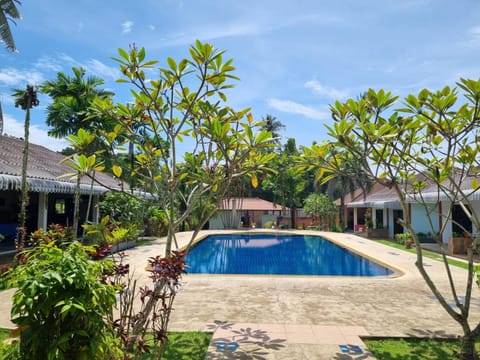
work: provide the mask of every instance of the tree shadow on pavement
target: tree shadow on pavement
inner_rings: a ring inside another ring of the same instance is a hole
[[[206,359],[213,360],[266,360],[271,352],[277,351],[283,348],[286,339],[276,339],[271,337],[265,330],[248,327],[237,329],[233,328],[234,323],[215,321],[214,324],[207,326],[207,330],[214,332],[220,329],[225,331],[219,332],[224,335],[227,331],[231,334],[228,336],[216,336],[215,333],[211,341],[209,349],[207,353]]]

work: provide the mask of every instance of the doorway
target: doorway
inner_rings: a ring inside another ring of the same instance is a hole
[[[403,219],[403,210],[393,210],[393,234],[400,234],[404,232],[403,226],[400,224],[399,224],[397,220],[399,219]]]
[[[452,233],[455,233],[463,235],[465,231],[472,232],[472,222],[460,205],[453,205],[452,214]],[[468,207],[466,208],[470,211]]]

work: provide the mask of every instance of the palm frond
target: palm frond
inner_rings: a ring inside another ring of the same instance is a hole
[[[10,51],[16,51],[16,47],[14,42],[13,35],[10,28],[10,22],[16,24],[14,20],[17,19],[21,19],[21,16],[17,8],[17,4],[19,5],[21,4],[19,0],[0,0],[0,41],[3,42]]]

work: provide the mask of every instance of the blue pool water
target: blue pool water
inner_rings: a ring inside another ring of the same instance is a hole
[[[210,235],[191,249],[186,259],[188,266],[187,273],[230,274],[269,274],[357,276],[380,276],[391,275],[393,271],[370,260],[349,251],[319,236],[294,235],[256,234],[239,234],[225,235]]]

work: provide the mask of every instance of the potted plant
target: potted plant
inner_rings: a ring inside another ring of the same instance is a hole
[[[127,228],[122,226],[121,223],[114,221],[106,214],[97,224],[86,224],[82,225],[86,231],[86,237],[101,247],[111,247],[111,252],[116,252],[130,248],[135,246],[138,233],[136,226],[132,225]]]

